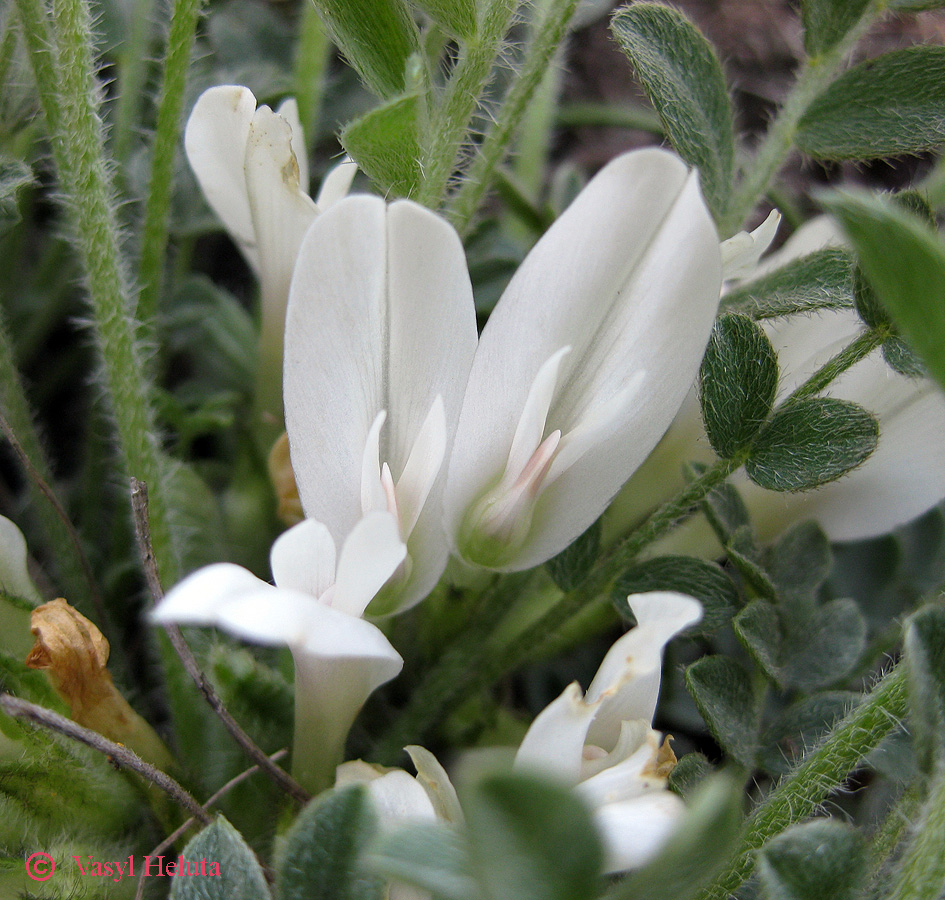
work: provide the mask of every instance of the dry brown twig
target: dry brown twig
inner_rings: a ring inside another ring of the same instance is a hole
[[[164,628],[185,669],[192,678],[208,704],[234,739],[244,751],[273,781],[296,801],[303,803],[310,799],[310,795],[287,773],[273,762],[232,717],[200,666],[179,627],[165,624]],[[151,546],[148,510],[147,485],[135,478],[131,478],[131,498],[136,534],[145,574],[154,603],[158,603],[164,595],[157,566]]]

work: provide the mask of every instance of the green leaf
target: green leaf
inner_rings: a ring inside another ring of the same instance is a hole
[[[621,615],[629,617],[628,595],[653,591],[675,591],[695,597],[703,604],[704,617],[697,627],[698,632],[711,632],[728,623],[740,603],[738,592],[730,577],[716,564],[689,557],[667,556],[646,560],[635,566],[618,579],[612,593],[614,603]]]
[[[732,109],[721,65],[711,44],[681,12],[656,3],[638,2],[618,9],[611,23],[612,32],[629,59],[659,117],[669,140],[685,161],[699,170],[703,192],[716,220],[722,216],[730,197],[734,174],[734,137]]]
[[[802,151],[820,159],[835,160],[866,160],[933,149],[945,140],[945,47],[920,46],[897,51],[863,62],[844,74],[813,102],[799,123],[796,144]]]
[[[731,535],[725,548],[727,556],[744,580],[758,595],[768,598],[773,602],[777,600],[777,589],[761,561],[762,554],[756,543],[754,536],[749,526],[741,526]]]
[[[261,868],[252,851],[237,830],[221,815],[187,844],[182,853],[183,859],[196,866],[199,872],[202,859],[207,869],[207,875],[176,874],[171,883],[170,900],[270,900],[271,896]],[[211,867],[215,863],[218,867],[215,873]]]
[[[714,768],[707,758],[701,753],[694,751],[682,756],[668,777],[668,788],[686,799],[690,799],[704,781],[713,774]]]
[[[768,555],[766,569],[776,587],[779,598],[790,604],[796,604],[803,608],[809,608],[818,591],[830,574],[833,564],[833,557],[828,537],[816,522],[804,521],[794,525],[781,536]]]
[[[863,322],[871,328],[889,327],[890,323],[889,315],[880,302],[872,286],[863,273],[862,269],[857,265],[854,270],[854,301],[856,310]]]
[[[603,850],[590,814],[576,794],[564,786],[530,775],[498,774],[483,779],[467,797],[463,805],[473,869],[481,887],[482,896],[491,900],[586,900],[597,895],[601,881]]]
[[[750,770],[754,767],[758,745],[759,707],[748,672],[735,660],[719,655],[704,657],[688,667],[685,674],[687,687],[712,734],[726,753]]]
[[[945,387],[945,249],[939,236],[922,221],[883,199],[865,194],[843,193],[827,198],[824,203],[839,220],[859,256],[860,264],[880,299],[914,349],[924,361],[930,374]]]
[[[409,58],[420,50],[419,34],[409,9],[403,0],[359,0],[353,3],[348,0],[313,0],[335,43],[369,88],[381,97],[387,99],[401,93],[406,87],[405,74]]]
[[[736,488],[726,481],[710,491],[702,504],[702,509],[710,525],[721,543],[726,546],[736,532],[743,528],[750,536],[751,528],[748,510]]]
[[[276,867],[278,878],[280,900],[380,900],[384,896],[382,879],[365,873],[361,870],[361,855],[375,828],[375,817],[370,805],[366,789],[363,785],[352,785],[341,789],[324,793],[307,805],[285,837]]]
[[[711,881],[732,852],[741,829],[743,794],[741,783],[722,775],[709,779],[696,793],[689,805],[685,816],[656,858],[640,870],[632,874],[605,895],[607,900],[691,900]]]
[[[420,94],[415,93],[402,96],[381,105],[346,126],[339,137],[348,153],[386,196],[409,197],[416,191],[423,179],[420,167],[421,149],[419,136],[424,100]]]
[[[891,0],[889,5],[890,9],[908,12],[913,12],[937,9],[942,8],[945,4],[945,0]]]
[[[754,660],[772,681],[780,681],[780,665],[782,634],[782,628],[777,609],[772,603],[759,599],[749,604],[733,621],[733,628],[738,638],[749,652]]]
[[[599,554],[602,528],[599,518],[588,529],[563,551],[546,563],[549,574],[559,588],[564,591],[572,590],[581,584],[592,568]]]
[[[24,187],[33,182],[34,178],[31,168],[25,163],[17,159],[3,155],[0,159],[0,235],[18,223],[21,219],[17,201],[17,194]]]
[[[930,772],[934,762],[945,759],[945,609],[937,605],[929,605],[916,612],[907,622],[904,641],[905,659],[909,678],[911,723],[917,748],[925,770]]]
[[[453,37],[462,38],[469,38],[476,34],[477,26],[477,5],[475,0],[413,0],[417,5],[426,12]]]
[[[894,335],[885,341],[882,347],[882,355],[887,364],[896,372],[910,378],[926,377],[927,371],[921,360],[904,339]]]
[[[802,0],[801,5],[805,47],[809,55],[816,56],[829,49],[842,39],[859,20],[871,0]]]
[[[722,302],[723,310],[730,312],[741,312],[756,320],[781,317],[823,309],[849,308],[853,303],[853,259],[849,251],[829,248],[801,257],[766,275],[742,285],[727,295]]]
[[[772,604],[759,600],[746,607],[733,622],[736,634],[766,673],[783,687],[792,687],[808,691],[830,686],[849,675],[862,657],[866,646],[866,624],[858,605],[850,599],[838,599],[818,607],[802,620],[783,622]]]
[[[870,413],[851,402],[830,398],[811,398],[788,404],[778,409],[757,438],[746,466],[747,475],[759,486],[776,491],[798,491],[807,490],[841,477],[864,461],[875,449],[878,439],[878,424]]]
[[[425,823],[405,826],[387,834],[382,834],[364,857],[364,865],[387,879],[396,879],[429,892],[442,900],[478,900],[477,886],[472,875],[468,850],[460,833],[453,827]]]
[[[704,357],[700,374],[700,400],[706,432],[713,449],[723,458],[731,458],[752,442],[771,411],[778,382],[778,368],[775,353],[768,339],[759,327],[744,315],[730,314],[721,317],[715,324]]]
[[[819,820],[791,827],[767,843],[759,855],[758,870],[762,887],[762,896],[769,900],[858,900],[861,896],[870,868],[865,836],[849,825],[831,820]]]

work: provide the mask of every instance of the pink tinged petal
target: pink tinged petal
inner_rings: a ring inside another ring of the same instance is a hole
[[[360,616],[368,605],[405,559],[407,552],[406,546],[401,539],[395,518],[387,512],[372,512],[365,516],[353,529],[342,547],[338,564],[335,589],[331,606],[352,616]]]
[[[227,85],[210,88],[199,97],[188,120],[184,136],[184,146],[191,167],[209,205],[221,220],[254,270],[259,271],[259,258],[244,170],[246,148],[256,104],[255,96],[245,87]]]
[[[270,556],[271,568],[276,585],[280,588],[286,588],[311,595],[315,599],[320,598],[335,582],[336,551],[334,542],[325,525],[312,519],[307,519],[284,532],[274,543]]]
[[[316,201],[319,211],[323,212],[330,207],[345,197],[348,193],[358,168],[356,163],[346,156],[343,161],[329,170],[323,180]]]
[[[753,274],[763,253],[767,250],[775,237],[781,220],[781,214],[776,210],[772,210],[763,222],[750,233],[743,231],[721,243],[721,251],[724,280],[744,278]]]
[[[405,538],[409,537],[437,480],[446,454],[447,428],[442,397],[437,395],[415,441],[396,487],[396,495],[400,518],[401,533]]]
[[[571,683],[562,694],[539,714],[529,728],[515,757],[516,768],[534,770],[560,778],[572,785],[578,784],[581,775],[582,761],[587,734],[598,708],[598,704],[585,702],[578,683]]]
[[[462,554],[461,535],[467,512],[501,479],[517,426],[540,367],[562,346],[573,350],[561,363],[543,433],[576,433],[594,408],[610,410],[606,426],[565,466],[539,497],[531,530],[512,558],[495,568],[521,569],[536,565],[560,551],[588,527],[657,442],[694,380],[714,318],[721,284],[721,263],[717,235],[694,178],[675,155],[648,149],[620,157],[600,172],[532,250],[505,292],[483,332],[463,406],[448,474],[447,529]],[[611,404],[641,371],[646,373],[646,393],[632,403],[628,394]]]
[[[594,819],[603,839],[606,853],[605,872],[609,874],[639,868],[648,862],[656,855],[673,832],[685,810],[684,802],[676,795],[666,790],[651,793],[628,801],[609,804],[594,810]]]
[[[289,124],[291,131],[291,148],[297,162],[299,175],[298,179],[301,190],[307,194],[310,186],[310,179],[308,163],[308,154],[297,102],[294,97],[288,97],[280,105],[275,112]]]
[[[449,447],[477,339],[473,300],[462,247],[454,230],[436,215],[405,200],[386,206],[380,198],[354,195],[336,203],[315,222],[303,242],[291,290],[286,335],[285,391],[287,428],[300,496],[306,514],[326,523],[337,541],[350,531],[362,513],[361,492],[366,440],[379,411],[387,410],[387,419],[379,436],[379,463],[388,463],[395,485],[400,481],[437,395],[441,395]],[[419,601],[433,587],[446,565],[447,547],[441,524],[441,473],[432,486],[410,536],[411,572],[390,602],[398,607]]]
[[[632,595],[627,599],[639,623],[615,643],[605,657],[587,692],[587,702],[600,702],[600,708],[588,735],[589,743],[606,749],[612,748],[619,738],[622,722],[639,719],[651,722],[655,711],[659,690],[663,648],[675,636],[702,617],[701,605],[691,597],[671,592],[654,592]]]

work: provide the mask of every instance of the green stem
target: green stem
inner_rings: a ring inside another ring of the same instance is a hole
[[[15,53],[17,42],[17,30],[14,26],[14,16],[9,11],[2,23],[2,39],[0,39],[0,85],[6,83],[7,75]]]
[[[656,113],[648,108],[632,106],[617,106],[609,104],[585,102],[563,104],[558,110],[557,123],[564,127],[609,127],[643,131],[659,136],[663,135],[663,128]]]
[[[889,812],[873,838],[870,850],[873,864],[873,886],[869,896],[874,900],[888,898],[892,858],[899,848],[912,824],[919,820],[924,793],[921,782],[914,780]]]
[[[904,854],[893,891],[889,894],[890,900],[939,900],[945,892],[945,854],[941,851],[945,843],[945,766],[940,763],[934,776],[928,798],[915,825],[915,833],[911,843]]]
[[[769,184],[792,149],[801,119],[813,102],[833,82],[851,51],[877,16],[885,10],[889,0],[873,0],[866,7],[859,20],[840,41],[821,55],[806,59],[795,84],[757,150],[732,199],[726,214],[720,222],[720,235],[726,238],[737,232],[766,191]]]
[[[429,141],[421,167],[425,176],[417,197],[419,202],[435,209],[440,205],[455,167],[461,145],[466,138],[468,126],[483,90],[490,77],[503,40],[509,28],[516,3],[511,0],[491,0],[481,20],[476,35],[470,39],[448,82],[440,105],[431,122]]]
[[[515,669],[530,658],[541,654],[546,646],[554,641],[560,628],[593,605],[606,603],[609,597],[607,589],[647,545],[661,537],[679,520],[687,515],[698,502],[742,464],[742,459],[721,461],[701,475],[670,501],[662,506],[601,561],[582,584],[565,594],[545,613],[517,634],[503,647],[497,648],[485,639],[493,630],[497,621],[519,598],[503,592],[501,581],[490,589],[477,614],[460,636],[460,640],[445,654],[412,694],[409,702],[379,743],[380,758],[389,759],[397,755],[405,743],[420,742],[443,713]],[[527,583],[519,595],[527,593]]]
[[[147,327],[151,327],[156,312],[161,288],[164,258],[167,246],[175,160],[177,151],[184,94],[197,23],[203,6],[203,0],[175,0],[172,15],[152,153],[152,168],[142,238],[138,276],[141,287],[138,298],[137,317]]]
[[[293,78],[294,90],[303,132],[306,140],[306,152],[310,151],[315,142],[324,94],[326,74],[332,45],[314,3],[304,2],[302,6],[298,43],[296,49]],[[311,185],[302,185],[307,192]]]
[[[121,51],[118,84],[118,98],[116,104],[112,137],[114,158],[120,167],[128,161],[147,78],[151,57],[149,50],[154,26],[154,14],[155,0],[138,0],[131,9],[129,36]]]
[[[885,341],[890,336],[885,328],[865,330],[820,368],[806,381],[793,391],[784,403],[797,401],[819,394],[840,375],[862,360]]]
[[[900,665],[882,678],[864,700],[845,717],[840,723],[768,796],[753,812],[747,821],[736,854],[712,884],[699,895],[699,900],[728,900],[749,876],[754,866],[755,852],[770,839],[791,825],[811,816],[832,792],[840,787],[864,757],[895,729],[907,712],[905,677]]]
[[[134,323],[128,314],[130,290],[121,257],[116,213],[103,150],[102,124],[97,112],[98,88],[94,75],[91,29],[88,6],[81,0],[54,0],[55,40],[29,55],[52,137],[55,162],[73,220],[73,237],[84,267],[106,389],[117,428],[118,440],[126,471],[151,485],[154,549],[169,580],[176,580],[179,570],[164,502],[164,473],[142,353],[135,340]],[[50,29],[41,0],[16,0],[32,52],[34,42]]]
[[[521,70],[514,79],[498,114],[495,124],[486,135],[473,162],[452,202],[449,215],[455,227],[462,233],[467,230],[484,195],[489,188],[494,170],[503,160],[511,145],[511,140],[565,35],[579,0],[551,0],[546,13],[536,28],[535,34],[526,51]]]

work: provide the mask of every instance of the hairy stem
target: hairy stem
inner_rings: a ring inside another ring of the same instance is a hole
[[[421,164],[424,178],[417,197],[418,201],[432,208],[440,205],[455,167],[460,148],[467,135],[469,124],[483,90],[490,77],[504,37],[508,30],[516,4],[511,0],[490,0],[476,33],[465,45],[462,56],[455,66],[438,109],[432,119],[428,137],[429,142]]]
[[[812,815],[832,791],[840,787],[864,757],[895,729],[907,710],[905,676],[900,665],[882,678],[864,700],[847,715],[810,754],[803,759],[756,808],[747,821],[736,854],[710,886],[699,895],[699,900],[727,900],[751,874],[757,850],[787,827]]]
[[[152,166],[142,238],[139,271],[140,292],[138,298],[137,314],[139,321],[150,327],[156,312],[161,289],[164,258],[167,246],[170,210],[173,185],[174,163],[176,157],[185,87],[196,30],[204,0],[175,0],[171,20],[166,59],[158,108],[156,128],[152,149]]]
[[[490,186],[495,168],[502,162],[511,144],[511,140],[565,35],[579,0],[551,0],[543,17],[537,25],[533,38],[528,46],[520,72],[513,81],[498,113],[495,124],[486,135],[476,156],[450,206],[449,217],[461,234],[468,229],[483,197]]]
[[[765,193],[769,184],[791,151],[801,119],[814,101],[835,79],[851,51],[876,18],[885,10],[889,0],[873,0],[866,7],[859,20],[842,39],[820,56],[810,57],[804,62],[794,86],[754,155],[730,203],[726,214],[720,223],[719,232],[724,239],[737,231]]]

